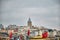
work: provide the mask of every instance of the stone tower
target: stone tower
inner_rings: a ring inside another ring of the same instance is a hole
[[[31,28],[32,27],[32,23],[30,17],[28,20],[28,26]]]

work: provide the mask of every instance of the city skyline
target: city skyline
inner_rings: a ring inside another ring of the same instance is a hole
[[[60,29],[60,25],[58,24],[60,24],[59,17],[59,8],[60,4],[59,6],[59,0],[23,0],[25,1],[21,0],[2,0],[0,1],[1,3],[1,8],[0,6],[1,10],[0,11],[1,11],[0,15],[1,13],[0,17],[1,16],[0,20],[1,18],[0,24],[7,25],[11,24],[22,25],[22,26],[27,25],[27,21],[29,17],[30,17],[33,25],[36,26],[43,26],[49,28],[55,28]]]

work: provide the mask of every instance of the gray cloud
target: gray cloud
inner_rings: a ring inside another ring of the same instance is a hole
[[[1,8],[0,6],[1,10],[0,9],[1,13],[0,14],[1,14],[1,18],[0,19],[2,19],[1,23],[5,25],[13,24],[20,25],[26,25],[28,18],[31,17],[33,24],[34,25],[42,26],[40,25],[50,28],[60,28],[59,25],[60,27],[59,22],[60,24],[59,19],[59,8],[60,4],[59,6],[59,0],[1,0]]]

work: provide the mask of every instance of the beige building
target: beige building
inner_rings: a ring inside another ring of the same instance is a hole
[[[57,34],[58,35],[60,36],[60,31],[58,31]]]
[[[37,35],[42,35],[43,32],[46,31],[49,33],[49,36],[53,36],[51,35],[55,36],[56,34],[56,30],[54,30],[50,32],[48,31],[49,29],[42,26],[38,27],[33,26],[32,23],[31,19],[29,18],[27,22],[27,26],[19,26],[13,25],[9,25],[8,30],[11,29],[12,30],[13,28],[13,30],[17,28],[18,28],[18,33],[22,34],[20,33],[26,34],[28,29],[30,30],[32,36],[33,33],[35,37]]]

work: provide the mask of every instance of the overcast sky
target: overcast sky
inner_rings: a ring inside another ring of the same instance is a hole
[[[60,29],[60,25],[58,24],[60,24],[59,19],[59,8],[60,4],[59,6],[59,0],[0,0],[1,5],[0,10],[0,17],[1,21],[0,19],[0,24],[6,25],[5,26],[10,24],[23,25],[23,26],[28,24],[27,23],[27,22],[29,18],[30,17],[33,25],[36,26],[43,26],[49,28],[55,28]]]

